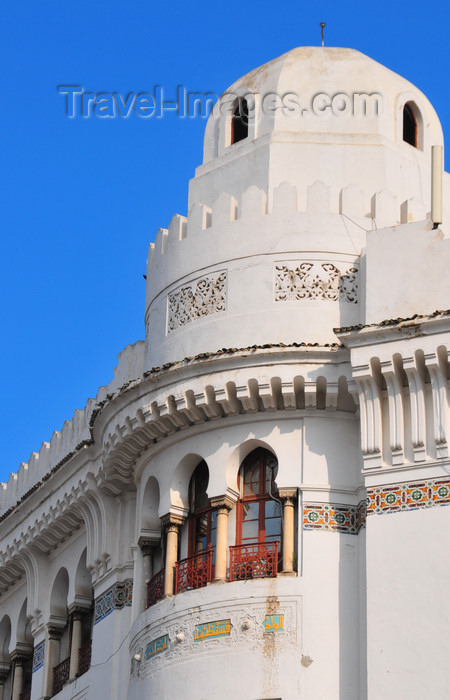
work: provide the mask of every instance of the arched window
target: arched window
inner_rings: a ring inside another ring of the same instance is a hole
[[[230,548],[230,581],[276,576],[280,567],[282,532],[281,504],[277,497],[277,488],[275,480],[278,466],[276,458],[267,450],[259,448],[248,455],[241,467],[238,480],[240,492],[240,498],[237,505],[236,545]]]
[[[190,512],[188,526],[188,558],[176,562],[175,587],[175,593],[206,586],[212,579],[214,575],[214,563],[216,539],[217,521],[216,511],[211,507],[207,492],[209,477],[209,471],[206,463],[203,459],[196,468],[191,478],[189,486],[189,496]]]
[[[216,542],[216,528],[217,518],[216,511],[211,507],[207,493],[207,489],[209,480],[209,471],[206,463],[203,459],[196,468],[191,478],[189,489],[190,510],[189,525],[189,536],[188,555],[192,556],[210,548],[214,550]]]
[[[275,480],[278,467],[277,459],[267,450],[259,448],[248,455],[241,468],[239,475],[240,498],[237,511],[237,531],[236,544],[241,545],[277,541],[281,547],[281,503],[276,499],[277,489]]]
[[[418,146],[418,126],[416,116],[414,112],[414,107],[412,102],[408,102],[404,105],[403,112],[403,140],[413,146],[417,148]]]
[[[231,135],[230,144],[236,143],[248,137],[248,107],[247,100],[242,97],[238,98],[233,106],[233,110],[231,122]]]

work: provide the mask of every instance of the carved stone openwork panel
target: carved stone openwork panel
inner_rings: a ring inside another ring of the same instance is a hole
[[[204,317],[210,314],[225,311],[226,307],[227,281],[227,271],[222,271],[216,274],[212,274],[193,281],[172,292],[168,296],[168,311],[167,334],[188,323]]]
[[[330,262],[314,261],[305,261],[297,264],[293,262],[284,264],[279,263],[275,265],[274,276],[274,301],[293,301],[306,299],[315,300],[342,301],[354,304],[358,303],[359,291],[359,271],[357,267],[342,266],[341,270],[334,264]]]

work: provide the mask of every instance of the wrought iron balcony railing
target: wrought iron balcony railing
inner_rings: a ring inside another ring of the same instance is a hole
[[[53,695],[55,695],[61,691],[65,684],[69,680],[70,668],[70,656],[60,663],[53,668]]]
[[[147,587],[147,609],[153,605],[161,599],[164,594],[164,583],[165,579],[164,570],[161,570],[148,582]]]
[[[92,641],[90,641],[79,648],[79,666],[78,675],[81,676],[89,670],[91,664],[92,646]]]
[[[31,685],[28,685],[23,689],[21,694],[20,695],[20,700],[30,700],[31,696]]]
[[[212,579],[212,560],[213,552],[211,548],[182,560],[176,563],[175,593],[179,593],[188,590],[195,589],[206,586]]]
[[[255,578],[276,577],[278,569],[278,541],[270,542],[249,544],[230,546],[230,560],[229,581],[235,581]]]

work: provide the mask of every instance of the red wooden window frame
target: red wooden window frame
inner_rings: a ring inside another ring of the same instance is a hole
[[[192,475],[189,488],[190,508],[188,539],[188,557],[191,557],[210,548],[214,550],[213,555],[214,561],[215,548],[213,540],[213,535],[215,528],[215,511],[211,506],[207,494],[207,489],[209,478],[209,471],[206,463],[203,459],[197,466]],[[206,516],[206,546],[199,550],[197,546],[196,538],[197,522]]]
[[[258,448],[249,454],[243,462],[238,477],[238,484],[241,495],[237,504],[236,523],[236,545],[240,545],[253,542],[255,538],[243,538],[244,509],[246,504],[258,503],[258,542],[266,542],[266,521],[275,517],[279,517],[280,523],[280,531],[279,538],[275,538],[279,541],[279,550],[281,551],[282,538],[281,507],[279,516],[266,516],[266,504],[275,502],[273,496],[277,497],[277,493],[275,479],[277,464],[276,458],[267,450],[263,448]],[[251,483],[258,484],[258,493],[245,494],[245,475],[247,470],[257,462],[258,475],[257,479],[253,479]],[[271,477],[271,494],[267,487],[267,476]],[[270,461],[275,464],[272,470],[268,465]]]

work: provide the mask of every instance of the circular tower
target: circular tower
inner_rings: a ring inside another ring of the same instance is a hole
[[[341,345],[333,329],[364,324],[366,316],[366,285],[364,251],[368,231],[425,219],[430,195],[430,145],[442,145],[441,126],[429,101],[409,82],[357,51],[342,48],[297,48],[237,80],[216,105],[206,124],[203,160],[189,186],[189,217],[176,215],[150,246],[147,275],[145,377],[129,418],[137,461],[139,554],[136,561],[134,618],[129,644],[132,658],[130,698],[229,698],[341,698],[361,700],[365,695],[362,669],[365,663],[364,490],[357,396],[347,349]]]

